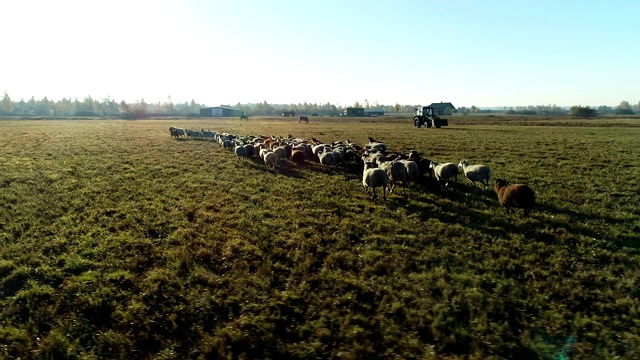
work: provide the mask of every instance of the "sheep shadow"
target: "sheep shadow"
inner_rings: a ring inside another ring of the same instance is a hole
[[[451,207],[444,207],[436,201],[426,200],[425,201],[413,202],[407,205],[409,211],[417,213],[422,221],[426,221],[430,219],[436,219],[442,223],[451,224],[458,224],[466,228],[480,232],[491,237],[507,237],[512,233],[516,233],[521,234],[529,238],[536,238],[536,234],[531,227],[525,227],[495,217],[489,214],[476,210],[461,203],[456,203]]]
[[[285,161],[281,161],[278,165],[277,171],[281,174],[285,176],[295,178],[302,179],[306,179],[306,178],[303,173],[299,172],[299,167],[295,166],[289,162]]]
[[[262,173],[271,173],[280,174],[285,176],[290,177],[301,179],[306,179],[303,173],[302,173],[296,168],[285,162],[280,162],[275,170],[267,168],[261,161],[256,158],[251,158],[241,162],[237,162],[238,166],[242,164]]]
[[[607,216],[597,215],[579,212],[574,210],[562,208],[556,206],[548,203],[538,203],[537,205],[538,211],[544,212],[556,215],[563,215],[567,216],[571,218],[576,218],[582,220],[601,220],[605,221],[610,224],[614,224],[619,225],[632,222],[635,220],[629,219],[625,220]]]
[[[499,211],[505,211],[499,203],[497,195],[493,190],[479,190],[471,185],[455,183],[451,189],[443,188],[434,181],[434,186],[429,190],[440,199],[448,199],[451,205],[447,206],[438,201],[423,197],[418,201],[410,201],[405,206],[409,211],[418,213],[422,221],[434,218],[445,223],[454,223],[483,233],[493,237],[498,236],[507,237],[512,233],[520,234],[530,239],[548,243],[555,243],[559,240],[554,234],[548,232],[547,228],[563,229],[566,233],[607,242],[614,239],[610,246],[631,248],[636,250],[640,249],[640,235],[634,235],[612,234],[607,231],[593,229],[583,223],[589,220],[621,225],[627,224],[631,227],[635,223],[635,219],[622,219],[585,213],[570,209],[561,208],[552,204],[539,202],[535,211],[527,217],[524,223],[520,221],[510,221],[522,217],[522,210],[518,209],[515,213],[506,217],[496,216],[495,212],[490,212],[475,210],[474,204],[481,203],[487,208],[495,207]],[[570,221],[556,219],[560,215],[569,216]],[[568,241],[567,245],[576,245],[578,241]],[[563,237],[563,242],[568,239]]]
[[[323,165],[316,161],[306,160],[305,163],[304,169],[315,173],[319,173],[333,176],[338,175],[344,176],[346,180],[350,181],[354,179],[360,179],[362,176],[362,170],[360,167],[356,168],[352,166],[348,163],[343,163],[339,165],[335,166],[329,166]]]
[[[626,225],[633,227],[637,219],[621,219],[608,216],[599,215],[576,211],[571,209],[561,208],[549,203],[538,203],[536,211],[547,215],[545,221],[549,224],[558,228],[563,228],[569,232],[577,234],[594,239],[607,241],[617,247],[632,248],[630,249],[640,250],[640,233],[632,236],[624,235],[613,235],[607,232],[599,232],[581,223],[586,223],[589,221],[600,221],[604,222],[608,225]],[[567,216],[572,221],[555,220],[555,216]]]
[[[485,205],[490,206],[498,204],[498,199],[497,195],[493,189],[484,189],[458,182],[455,182],[444,188],[435,178],[427,178],[420,183],[419,183],[421,191],[435,194],[454,202],[465,203],[470,205],[474,202],[482,201]]]

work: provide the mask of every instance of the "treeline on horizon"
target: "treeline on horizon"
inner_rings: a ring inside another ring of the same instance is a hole
[[[38,101],[33,96],[27,101],[14,101],[10,98],[9,94],[5,92],[0,103],[0,116],[45,116],[63,117],[84,116],[141,117],[164,116],[199,116],[200,109],[208,106],[193,101],[180,103],[174,103],[169,96],[166,102],[148,103],[143,99],[128,104],[125,100],[119,102],[109,97],[99,100],[87,96],[83,100],[66,98],[56,101],[50,100],[46,97]],[[482,109],[476,106],[466,107],[458,107],[455,112],[464,115],[471,113],[502,113],[510,115],[569,115],[581,117],[592,117],[609,114],[626,115],[632,115],[640,112],[640,103],[632,105],[627,101],[623,101],[616,107],[603,105],[596,108],[584,107],[579,105],[568,108],[555,105],[536,105]],[[242,111],[249,116],[278,116],[284,111],[294,111],[299,114],[305,114],[315,116],[338,116],[343,108],[327,102],[323,104],[312,103],[282,104],[269,104],[266,100],[261,103],[236,104],[236,105],[223,104],[219,106],[233,108]],[[402,105],[398,103],[391,105],[383,105],[376,102],[372,105],[366,99],[362,104],[357,101],[352,106],[373,110],[383,110],[386,114],[401,113],[413,113],[415,108],[422,105]]]

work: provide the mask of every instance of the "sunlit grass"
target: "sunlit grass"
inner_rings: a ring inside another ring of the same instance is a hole
[[[301,358],[475,357],[554,358],[573,335],[572,358],[634,357],[640,345],[638,316],[640,204],[638,181],[640,120],[537,120],[469,117],[451,119],[449,128],[414,129],[409,119],[311,119],[310,125],[275,118],[251,119],[187,119],[131,121],[3,121],[0,144],[0,357],[107,358],[194,358],[200,357]],[[404,152],[414,148],[430,159],[457,163],[463,159],[492,166],[494,176],[528,184],[536,191],[539,211],[526,218],[502,210],[493,191],[475,192],[462,175],[453,190],[445,190],[428,180],[410,190],[407,201],[399,193],[389,194],[386,202],[372,202],[362,188],[359,168],[328,169],[313,163],[302,169],[289,165],[278,171],[266,170],[259,162],[241,162],[214,142],[171,139],[169,125],[244,134],[293,136],[331,141],[350,139],[364,145],[368,136],[384,140],[391,149]]]

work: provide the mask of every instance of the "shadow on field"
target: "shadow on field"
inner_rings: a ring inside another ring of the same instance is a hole
[[[444,209],[441,204],[436,201],[427,200],[426,202],[412,202],[407,205],[408,210],[420,214],[421,220],[436,219],[442,223],[451,224],[458,224],[464,227],[484,233],[493,237],[507,237],[511,233],[520,233],[528,237],[536,237],[535,231],[530,228],[521,226],[501,219],[497,219],[493,216],[474,209],[461,203]],[[429,204],[442,209],[442,211],[433,211]]]
[[[442,187],[434,178],[430,186],[431,192],[455,202],[464,203],[471,207],[473,202],[481,202],[488,206],[492,206],[499,205],[497,194],[491,189],[484,190],[480,188],[474,188],[473,186],[458,182],[453,184],[449,187]]]
[[[607,232],[589,227],[588,221],[597,221],[609,224],[617,224],[634,223],[635,219],[620,219],[612,217],[584,213],[569,209],[560,208],[551,204],[543,203],[536,204],[537,210],[531,214],[525,224],[522,223],[523,210],[519,209],[510,214],[500,205],[496,193],[492,189],[482,190],[460,182],[452,184],[451,188],[444,188],[434,179],[426,178],[414,192],[414,196],[419,197],[419,191],[436,195],[439,199],[433,200],[424,197],[418,201],[407,200],[391,203],[391,207],[404,206],[410,211],[418,213],[423,221],[430,219],[437,219],[441,222],[451,224],[457,224],[483,233],[491,236],[508,237],[510,233],[520,234],[529,239],[550,243],[556,242],[558,238],[567,239],[563,234],[573,234],[598,240],[611,241],[617,246],[640,249],[640,235],[611,234]],[[486,208],[495,208],[499,211],[504,212],[504,216],[475,210],[478,203],[482,203]],[[569,217],[572,221],[560,220],[562,214],[562,218]],[[445,199],[450,202],[440,201]]]
[[[347,177],[350,179],[362,179],[362,170],[360,166],[355,166],[355,164],[345,163],[334,167],[323,165],[317,162],[313,161],[306,161],[304,167],[307,170],[316,173],[320,173],[328,175],[342,175]]]
[[[580,212],[570,209],[560,208],[551,204],[545,203],[539,203],[537,206],[537,211],[549,215],[545,222],[559,228],[565,228],[567,231],[600,240],[612,241],[615,245],[635,249],[640,249],[640,234],[637,233],[631,236],[622,234],[612,234],[595,231],[587,225],[582,225],[582,223],[588,223],[588,221],[600,221],[604,222],[608,225],[614,225],[633,224],[637,220],[631,219],[621,219],[608,216],[590,214]],[[569,217],[572,221],[568,223],[566,221],[554,220],[553,217],[563,215]]]
[[[243,166],[247,166],[255,170],[265,173],[269,173],[280,174],[285,176],[290,177],[301,179],[306,179],[306,177],[295,167],[288,163],[280,162],[277,169],[275,170],[267,168],[260,160],[253,159],[249,159],[249,160],[242,162]],[[237,163],[240,164],[240,162]]]
[[[589,227],[589,221],[610,224],[627,224],[635,220],[624,219],[579,212],[575,210],[562,208],[546,203],[537,203],[537,210],[524,219],[522,209],[516,209],[511,215],[500,205],[496,193],[492,187],[485,189],[473,186],[464,179],[459,179],[445,188],[432,177],[424,176],[408,188],[406,196],[402,194],[403,188],[399,185],[392,196],[387,192],[386,206],[393,211],[402,208],[420,215],[421,220],[436,219],[445,224],[457,224],[492,237],[508,238],[515,234],[519,234],[531,240],[554,244],[564,238],[568,245],[577,244],[578,236],[604,241],[611,241],[611,245],[636,249],[640,249],[640,236],[633,234],[612,234],[599,228]],[[335,167],[326,166],[314,161],[306,160],[303,169],[287,161],[281,162],[277,170],[267,169],[258,158],[243,163],[263,173],[272,173],[300,179],[307,179],[303,172],[322,174],[331,176],[340,175],[347,181],[361,181],[362,173],[362,164],[347,162]],[[426,194],[436,195],[435,199],[424,196]],[[476,210],[480,207],[485,210]],[[567,216],[571,221],[566,221]]]
[[[556,215],[564,215],[568,216],[573,219],[584,220],[603,220],[610,224],[623,224],[633,222],[633,220],[625,220],[606,216],[583,213],[573,210],[569,209],[565,209],[557,207],[551,204],[544,203],[536,204],[538,211]]]

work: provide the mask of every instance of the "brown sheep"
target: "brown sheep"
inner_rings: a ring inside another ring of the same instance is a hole
[[[535,193],[528,185],[522,184],[507,184],[507,181],[503,179],[496,179],[494,183],[494,187],[501,205],[506,208],[509,213],[511,212],[511,208],[520,208],[524,209],[524,216],[528,216],[529,212],[535,209]]]
[[[303,167],[304,166],[305,154],[303,151],[293,149],[291,153],[291,161],[301,167]]]

